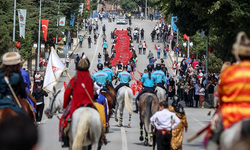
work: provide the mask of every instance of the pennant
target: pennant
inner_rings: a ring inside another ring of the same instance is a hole
[[[173,16],[171,19],[171,23],[173,32],[178,32],[177,26],[176,26],[175,22],[177,22],[177,16]]]
[[[67,69],[56,53],[53,47],[51,50],[51,51],[48,62],[46,70],[46,73],[44,78],[43,89],[49,92],[52,92],[53,90],[53,88],[57,83],[58,82],[62,72],[66,70],[68,70]]]
[[[74,12],[72,15],[71,13],[70,25],[73,26],[74,26],[75,14]]]
[[[25,32],[26,18],[26,9],[18,9],[18,13],[19,25],[19,36],[24,38],[25,40]]]
[[[90,7],[90,0],[86,0],[86,9],[88,9],[89,11]]]
[[[66,82],[64,82],[64,83],[64,87],[66,90],[67,86]]]
[[[165,48],[166,51],[169,52],[169,47],[168,44]]]
[[[65,26],[65,23],[66,17],[60,17],[59,22],[59,26]]]
[[[155,50],[157,50],[157,47],[155,43]]]
[[[189,41],[189,37],[185,34],[183,34],[183,38]]]
[[[46,42],[47,40],[47,34],[48,28],[49,20],[41,19],[42,28],[44,41]]]

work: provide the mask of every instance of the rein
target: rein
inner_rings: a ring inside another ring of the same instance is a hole
[[[57,96],[61,91],[60,89],[54,96],[54,99],[52,101],[51,108],[49,109],[49,113],[53,114],[52,113],[52,109]]]

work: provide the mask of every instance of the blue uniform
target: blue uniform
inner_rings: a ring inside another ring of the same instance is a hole
[[[102,86],[106,86],[106,83],[108,79],[108,77],[107,73],[106,73],[102,71],[97,71],[99,72],[94,73],[92,77],[92,80],[96,82],[98,82],[102,84]]]
[[[151,75],[151,79],[149,79],[149,74],[147,73],[143,75],[141,81],[142,82],[143,82],[144,87],[153,87],[156,79],[156,77],[152,72]]]
[[[160,70],[158,70],[153,73],[154,74],[156,78],[155,83],[160,83],[165,82],[166,78],[164,72]]]
[[[105,116],[106,122],[108,122],[107,118],[108,112],[108,105],[106,103],[106,99],[104,95],[100,94],[99,93],[97,100],[96,98],[96,102],[104,106],[105,110]]]
[[[131,76],[127,71],[123,71],[118,74],[118,78],[120,79],[120,83],[128,83],[131,78]]]
[[[110,83],[112,80],[112,76],[113,78],[114,74],[112,70],[109,68],[107,67],[102,70],[102,71],[106,73],[108,75],[108,79]]]

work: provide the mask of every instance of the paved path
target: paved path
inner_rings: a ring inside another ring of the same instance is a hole
[[[132,119],[131,128],[125,128],[128,121],[128,113],[125,109],[124,118],[124,127],[119,128],[112,117],[110,123],[111,126],[110,131],[107,135],[108,145],[102,147],[103,150],[140,150],[153,149],[149,147],[145,147],[141,141],[139,141],[139,114],[132,114]],[[209,110],[208,109],[204,109],[186,108],[187,120],[189,124],[188,132],[184,134],[183,149],[186,150],[199,150],[203,149],[202,142],[203,138],[202,136],[198,138],[191,143],[188,144],[186,141],[187,137],[193,134],[207,124],[210,118],[207,114]],[[40,133],[39,150],[61,150],[61,144],[58,140],[58,128],[59,120],[55,117],[49,120],[44,116],[42,123],[38,128]],[[102,51],[102,40],[99,35],[99,37],[96,45],[92,44],[92,48],[88,48],[86,39],[83,43],[83,47],[78,49],[75,53],[81,54],[83,51],[87,55],[91,62],[91,66],[90,70],[91,74],[96,69],[97,61],[97,54]],[[147,21],[133,20],[133,28],[137,26],[145,29],[145,38],[148,46],[147,53],[150,48],[156,57],[156,50],[154,50],[154,43],[151,42],[150,38],[150,34],[152,29],[156,22]],[[129,25],[117,25],[114,23],[108,23],[106,19],[102,22],[105,23],[107,27],[106,33],[108,37],[108,42],[109,46],[108,49],[110,53],[111,44],[110,33],[115,27],[118,29],[126,29]],[[137,69],[142,72],[145,68],[148,63],[147,55],[138,55],[138,65]],[[66,76],[62,76],[57,86],[57,90],[63,87],[63,81],[68,82],[69,80]],[[72,77],[75,75],[74,64],[73,59],[70,65],[69,73]],[[165,62],[170,72],[172,74],[170,61],[167,59]],[[47,106],[50,99],[46,98],[45,102]],[[138,73],[136,73],[134,78],[138,79],[139,77]],[[136,50],[138,54],[138,49],[136,46]],[[93,40],[93,33],[91,36]],[[101,26],[98,27],[101,29]]]

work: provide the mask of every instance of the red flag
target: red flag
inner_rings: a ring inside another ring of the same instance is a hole
[[[64,83],[64,87],[66,90],[67,86],[66,82],[64,82]]]
[[[189,37],[185,34],[184,33],[183,38],[189,41]]]
[[[47,40],[47,34],[48,28],[49,20],[41,19],[42,28],[44,41],[46,42]]]
[[[90,0],[87,0],[86,3],[86,7],[85,8],[89,10],[90,8]]]
[[[137,70],[137,71],[139,74],[142,79],[142,73],[141,72]]]
[[[155,43],[155,50],[157,50],[157,47]]]

